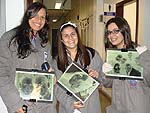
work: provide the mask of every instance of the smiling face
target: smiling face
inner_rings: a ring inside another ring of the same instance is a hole
[[[115,23],[110,23],[112,24],[109,24],[107,29],[108,31],[108,37],[109,41],[113,44],[112,45],[116,46],[119,50],[120,49],[124,47],[124,38],[120,31],[118,27]]]
[[[45,22],[46,12],[44,8],[41,8],[39,11],[33,18],[29,19],[29,24],[35,35],[37,32],[37,31],[41,30],[45,24]]]
[[[76,51],[77,50],[78,38],[77,34],[74,28],[70,26],[69,26],[65,28],[64,28],[61,33],[62,33],[62,40],[67,49],[71,52],[72,51]]]

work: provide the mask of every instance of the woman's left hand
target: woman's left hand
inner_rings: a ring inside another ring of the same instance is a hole
[[[91,77],[96,78],[98,78],[99,74],[97,71],[92,69],[88,69],[88,73]]]
[[[54,86],[56,84],[57,80],[56,75],[54,75]],[[48,71],[49,72],[53,72],[54,70],[51,66]]]

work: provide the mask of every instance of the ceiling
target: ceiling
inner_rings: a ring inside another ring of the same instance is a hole
[[[71,9],[71,0],[43,0],[43,4],[49,9],[55,9],[55,3],[57,2],[61,3],[60,2],[62,3],[61,9]]]
[[[68,14],[69,10],[64,10],[66,11],[60,10],[50,9],[48,10],[49,16],[49,18],[51,22],[56,19],[57,19],[57,21],[61,20],[64,16]]]
[[[51,22],[53,19],[57,19],[57,21],[58,21],[68,13],[71,9],[71,0],[43,0],[43,4],[47,7],[50,19]],[[55,3],[57,2],[61,2],[62,4],[61,8],[59,9],[55,9]]]

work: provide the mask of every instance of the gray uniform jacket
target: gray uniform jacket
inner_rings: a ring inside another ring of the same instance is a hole
[[[74,97],[69,95],[66,93],[67,91],[58,85],[56,85],[55,92],[57,98],[59,102],[59,113],[73,113],[74,109],[73,106],[73,102],[77,101]],[[95,91],[89,98],[85,103],[85,107],[80,109],[81,113],[101,113],[101,109],[99,97],[99,92],[97,88]],[[89,66],[89,68],[91,68],[95,70],[100,73],[101,73],[102,65],[102,60],[98,53],[99,52],[95,52],[95,55],[92,59],[91,57],[91,62]],[[53,64],[55,71],[55,73],[57,77],[58,80],[59,78],[63,73],[61,72],[63,71],[58,70],[56,60],[55,60]],[[80,63],[78,60],[77,62],[80,64]]]
[[[41,70],[41,66],[45,59],[45,53],[47,54],[47,58],[46,58],[50,64],[51,55],[50,52],[50,46],[48,43],[45,48],[42,48],[40,45],[40,41],[38,36],[36,40],[37,45],[36,47],[37,51],[36,52],[32,52],[28,57],[23,59],[19,59],[17,55],[17,48],[14,46],[8,47],[9,42],[12,36],[13,36],[15,32],[16,31],[12,30],[8,32],[7,32],[1,37],[0,42],[0,95],[1,95],[3,100],[6,105],[8,112],[9,113],[14,113],[17,109],[21,108],[23,104],[28,105],[28,113],[56,113],[55,100],[51,103],[41,102],[30,102],[22,100],[19,95],[18,91],[15,86],[15,74],[16,68],[36,69],[37,69]]]
[[[130,79],[123,80],[115,79],[111,80],[111,79],[107,81],[107,78],[106,78],[104,86],[111,86],[110,84],[112,84],[112,103],[108,108],[107,106],[107,113],[150,113],[150,51],[148,50],[147,50],[139,56],[139,62],[144,68],[144,79],[142,80],[128,80]],[[131,82],[133,83],[134,81],[134,85],[131,84]],[[106,82],[110,82],[108,83]],[[107,85],[105,84],[107,83]]]

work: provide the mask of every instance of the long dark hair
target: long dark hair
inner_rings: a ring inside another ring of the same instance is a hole
[[[111,19],[107,21],[105,29],[105,37],[104,38],[105,48],[118,48],[116,46],[112,45],[108,38],[108,33],[107,35],[108,30],[106,29],[108,29],[108,25],[112,24],[110,23],[115,23],[118,27],[120,30],[120,31],[122,34],[124,38],[124,41],[126,49],[134,49],[136,45],[131,39],[131,32],[130,27],[128,23],[124,18],[117,16],[113,18],[111,18]]]
[[[69,61],[67,57],[67,53],[65,45],[62,42],[62,36],[61,32],[64,31],[62,30],[68,27],[72,27],[76,31],[78,39],[77,52],[75,60],[76,62],[79,58],[81,64],[83,68],[87,67],[90,63],[90,56],[88,51],[89,49],[93,54],[95,53],[94,49],[89,48],[88,50],[87,47],[86,46],[82,44],[78,29],[78,28],[70,24],[66,24],[65,26],[64,24],[62,28],[61,26],[57,33],[57,45],[58,49],[57,50],[57,55],[53,56],[53,58],[57,58],[57,61],[58,69],[64,72],[66,68],[69,64]]]
[[[27,57],[28,56],[29,56],[32,51],[31,47],[31,43],[29,38],[32,33],[33,35],[33,32],[30,26],[28,21],[32,18],[36,16],[36,15],[42,7],[43,8],[44,8],[46,12],[46,14],[45,21],[46,21],[44,26],[40,31],[39,29],[38,34],[40,38],[41,42],[41,46],[44,47],[44,46],[48,41],[48,33],[49,27],[48,22],[49,24],[49,19],[46,7],[42,4],[38,2],[35,2],[29,6],[26,11],[23,17],[21,24],[14,29],[16,29],[16,33],[15,34],[10,41],[9,46],[10,47],[12,43],[13,43],[17,44],[18,48],[17,47],[18,55],[17,53],[18,57],[18,58],[22,58],[22,59]]]

